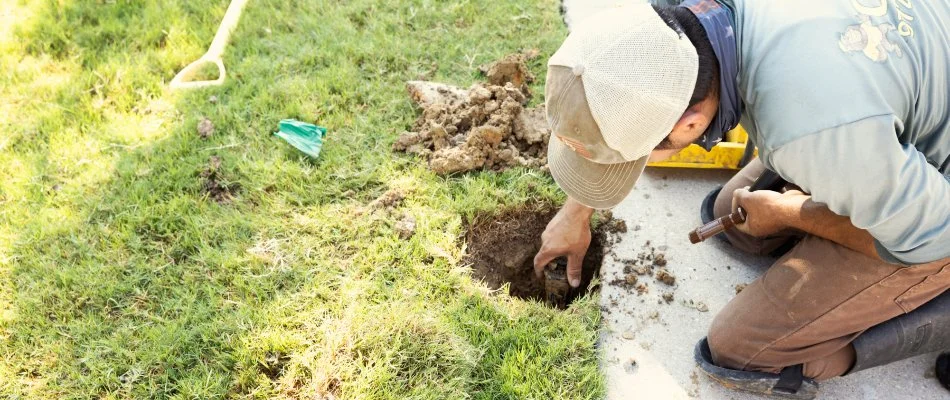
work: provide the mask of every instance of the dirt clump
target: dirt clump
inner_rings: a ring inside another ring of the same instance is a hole
[[[621,219],[614,218],[611,211],[602,211],[601,217],[605,222],[605,228],[609,232],[613,234],[619,234],[626,233],[628,230],[625,220]]]
[[[405,199],[405,194],[401,191],[397,189],[389,189],[378,198],[369,203],[368,208],[371,209],[388,209],[396,207]]]
[[[516,53],[507,56],[495,62],[481,66],[479,69],[486,77],[489,83],[493,85],[503,86],[508,83],[511,83],[525,94],[530,96],[528,86],[528,84],[533,82],[535,78],[528,69],[526,65],[527,58],[526,54]]]
[[[619,260],[624,263],[624,274],[634,273],[641,276],[646,275],[655,275],[655,269],[665,268],[668,264],[665,253],[657,251],[656,247],[651,246],[648,240],[643,247],[645,249],[639,253],[636,258]],[[662,269],[664,276],[657,275],[657,280],[665,281],[672,278],[675,283],[675,277],[669,274],[668,270]]]
[[[636,290],[639,296],[649,292],[649,290],[648,286],[644,283],[641,283],[636,286]]]
[[[672,303],[674,300],[674,294],[671,292],[667,292],[662,295],[662,298],[665,303],[668,304]]]
[[[615,279],[609,282],[609,285],[623,288],[629,290],[634,289],[638,282],[638,278],[636,274],[627,274],[621,279]]]
[[[500,289],[507,283],[509,295],[525,299],[545,300],[545,282],[534,274],[533,260],[541,245],[541,235],[548,223],[556,213],[556,209],[549,206],[513,208],[494,215],[486,214],[477,215],[473,218],[465,238],[467,243],[467,254],[463,261],[471,267],[473,276],[482,281],[491,289]],[[581,283],[579,288],[570,289],[565,305],[587,292],[591,281],[599,272],[605,253],[605,244],[611,243],[610,234],[603,227],[603,223],[593,229],[591,243],[583,262]]]
[[[197,124],[197,131],[199,135],[202,139],[207,139],[213,134],[214,130],[214,126],[212,121],[208,118],[204,118]]]
[[[232,201],[240,186],[237,182],[229,182],[224,176],[222,166],[222,160],[217,156],[211,156],[206,167],[199,173],[202,180],[202,192],[211,199],[220,204],[227,204]]]
[[[524,85],[515,81],[527,79],[530,75],[510,78],[507,73],[497,72],[489,77],[492,82],[500,82],[491,77],[504,76],[511,80],[500,83],[477,83],[467,90],[439,83],[419,81],[407,82],[410,98],[423,110],[409,132],[402,133],[393,145],[393,150],[418,155],[427,159],[431,170],[441,175],[478,170],[501,170],[518,166],[541,168],[547,165],[546,152],[550,132],[543,107],[525,108],[529,98]],[[498,71],[507,70],[499,66]]]
[[[403,219],[395,223],[394,229],[397,233],[400,238],[404,240],[408,240],[415,234],[416,226],[416,222],[415,218],[410,215],[406,215]]]
[[[668,272],[666,269],[661,269],[655,273],[655,279],[669,286],[675,285],[676,281],[676,277]]]

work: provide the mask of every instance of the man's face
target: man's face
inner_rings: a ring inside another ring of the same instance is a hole
[[[651,152],[649,161],[654,162],[663,161],[668,159],[697,140],[703,134],[693,137],[687,132],[679,131],[675,130],[665,139]]]

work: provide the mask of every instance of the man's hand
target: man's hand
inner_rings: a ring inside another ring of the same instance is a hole
[[[766,190],[751,192],[746,187],[735,191],[733,195],[733,211],[740,207],[746,211],[746,222],[735,227],[742,232],[757,237],[771,236],[791,226],[789,221],[797,215],[802,206],[811,197],[799,191],[793,190],[782,193]]]
[[[548,263],[559,257],[566,257],[568,262],[567,273],[569,283],[573,288],[580,285],[583,260],[591,241],[590,220],[593,210],[569,198],[566,203],[549,223],[542,235],[542,245],[534,260],[534,269],[539,278],[543,278],[543,272]]]
[[[782,193],[765,190],[750,192],[746,189],[740,189],[733,193],[733,210],[742,207],[747,213],[746,222],[735,227],[740,231],[758,237],[769,236],[785,229],[796,229],[829,240],[878,260],[881,259],[876,250],[873,237],[865,230],[855,227],[847,216],[838,215],[828,209],[826,205],[814,202],[811,196],[796,190],[792,190]]]

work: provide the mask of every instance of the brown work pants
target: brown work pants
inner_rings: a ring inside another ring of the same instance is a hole
[[[735,231],[727,235],[732,244],[744,251],[759,254],[767,254],[791,239],[799,241],[791,250],[776,261],[765,273],[736,296],[715,318],[710,328],[708,339],[715,364],[728,368],[775,373],[788,366],[804,364],[804,376],[824,380],[847,373],[855,361],[855,351],[851,342],[868,328],[915,309],[941,294],[950,287],[950,258],[920,265],[904,266],[885,263],[816,236],[789,233],[770,238],[758,239]],[[765,167],[756,159],[726,184],[716,201],[715,212],[717,217],[730,213],[733,190],[751,185]]]

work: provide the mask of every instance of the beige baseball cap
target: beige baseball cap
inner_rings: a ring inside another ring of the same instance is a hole
[[[549,59],[545,94],[547,116],[553,135],[548,148],[549,167],[556,182],[572,198],[587,206],[598,209],[612,208],[627,196],[644,169],[651,151],[668,135],[687,108],[697,80],[698,59],[695,49],[688,38],[677,33],[666,24],[649,4],[636,4],[609,9],[589,17],[576,26],[557,52]]]

